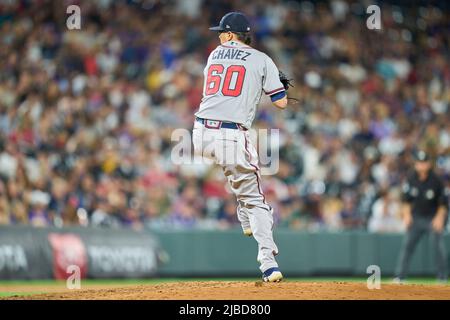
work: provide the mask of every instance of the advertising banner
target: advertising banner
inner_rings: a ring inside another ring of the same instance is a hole
[[[162,251],[154,237],[147,232],[137,232],[129,230],[116,230],[89,228],[36,228],[20,226],[1,226],[0,231],[0,279],[67,279],[70,269],[75,268],[80,271],[81,278],[136,278],[149,277],[155,274],[161,262],[159,258]]]

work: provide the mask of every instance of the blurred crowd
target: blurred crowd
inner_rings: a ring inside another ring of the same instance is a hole
[[[0,224],[29,224],[35,226],[83,226],[147,228],[238,228],[235,199],[227,187],[221,170],[215,166],[176,165],[171,161],[172,133],[177,128],[191,129],[202,96],[203,70],[208,55],[218,44],[218,36],[207,28],[216,25],[225,12],[237,10],[247,14],[253,26],[252,45],[270,55],[281,69],[295,80],[288,94],[301,100],[281,112],[274,109],[266,97],[262,100],[254,127],[280,129],[280,157],[278,174],[262,177],[264,193],[274,209],[276,226],[310,231],[321,230],[368,229],[375,232],[397,232],[403,229],[400,213],[401,184],[412,168],[411,150],[419,146],[433,155],[436,171],[450,187],[450,16],[448,8],[440,8],[438,4],[408,5],[381,4],[382,30],[369,30],[366,25],[366,3],[338,0],[323,2],[269,0],[265,1],[160,0],[93,1],[0,0]],[[68,30],[66,8],[70,4],[80,5],[82,18],[80,30]]]

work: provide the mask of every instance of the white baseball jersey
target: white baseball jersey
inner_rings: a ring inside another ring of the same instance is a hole
[[[263,92],[267,95],[273,96],[284,91],[283,85],[279,79],[279,71],[271,58],[264,53],[242,43],[233,40],[219,46],[211,52],[204,70],[204,80],[203,98],[196,116],[205,119],[239,123],[246,128],[250,128],[255,116],[257,107]]]

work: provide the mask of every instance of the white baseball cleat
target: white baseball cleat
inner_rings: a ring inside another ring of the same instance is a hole
[[[263,273],[263,281],[266,282],[280,282],[283,278],[283,276],[281,272],[278,268],[274,267],[267,270]]]
[[[405,280],[398,277],[395,277],[392,281],[393,284],[404,284],[405,282]]]

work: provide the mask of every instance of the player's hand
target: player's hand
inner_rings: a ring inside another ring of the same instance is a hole
[[[410,214],[405,214],[403,218],[403,219],[406,229],[409,229],[412,224],[413,220],[412,215]]]
[[[444,219],[443,219],[439,216],[435,216],[437,217],[434,217],[431,223],[432,227],[435,232],[440,233],[443,231],[444,227]]]

